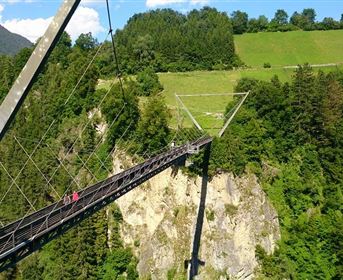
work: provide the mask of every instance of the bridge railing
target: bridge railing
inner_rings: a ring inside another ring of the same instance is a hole
[[[132,183],[138,181],[143,177],[154,172],[167,163],[173,161],[181,156],[188,154],[190,145],[194,147],[201,147],[213,140],[210,138],[206,137],[170,150],[150,159],[127,170],[113,176],[105,180],[87,188],[79,192],[80,196],[79,200],[66,205],[63,204],[63,201],[59,201],[36,212],[24,218],[6,226],[0,230],[0,258],[6,252],[17,246],[34,239],[43,234],[69,219],[93,205],[100,202],[106,197],[118,192],[118,198],[122,193],[126,193],[125,187]]]

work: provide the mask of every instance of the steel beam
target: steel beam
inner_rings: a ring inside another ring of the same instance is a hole
[[[180,103],[186,112],[187,113],[194,124],[200,131],[203,131],[202,127],[199,124],[188,109],[182,101],[180,97],[179,96],[175,94],[175,95],[177,99]]]
[[[64,0],[57,13],[50,24],[44,35],[40,40],[28,61],[17,78],[14,84],[5,98],[0,107],[0,142],[5,133],[31,88],[35,80],[47,59],[58,41],[79,4],[81,0]]]
[[[237,107],[234,112],[227,121],[224,126],[219,133],[219,137],[223,137],[222,136],[227,128],[228,126],[231,122],[240,108],[243,104],[250,93],[250,91],[246,93]]]

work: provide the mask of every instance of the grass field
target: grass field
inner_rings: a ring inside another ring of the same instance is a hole
[[[177,122],[177,104],[175,94],[180,95],[207,94],[211,94],[214,96],[204,97],[186,97],[180,96],[183,102],[202,127],[207,130],[212,134],[217,133],[223,124],[223,120],[222,116],[228,103],[233,100],[231,96],[218,96],[215,94],[228,93],[232,93],[239,79],[245,77],[254,78],[262,80],[270,80],[274,75],[278,75],[279,79],[283,82],[290,81],[295,69],[270,68],[272,69],[250,69],[231,71],[199,71],[183,73],[163,73],[159,74],[159,78],[164,87],[163,95],[165,96],[166,102],[170,109],[173,117],[171,123],[174,127]],[[325,67],[320,69],[327,72],[337,69],[337,67]],[[184,112],[183,113],[185,120],[185,125],[191,125],[190,120]],[[339,69],[343,69],[342,65]]]
[[[281,33],[282,32],[244,34],[235,36],[235,40],[236,52],[247,65],[255,67],[261,67],[265,62],[269,62],[273,66],[281,66],[302,64],[307,62],[311,64],[315,64],[338,63],[343,62],[343,30],[333,30],[331,31],[313,31],[309,32],[303,31],[297,31]]]

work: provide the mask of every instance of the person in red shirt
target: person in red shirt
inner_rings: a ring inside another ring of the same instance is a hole
[[[72,201],[74,202],[79,200],[79,196],[77,192],[74,191],[72,197]]]

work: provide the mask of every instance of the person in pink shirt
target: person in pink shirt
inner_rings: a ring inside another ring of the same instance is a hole
[[[72,201],[74,202],[79,200],[79,196],[77,192],[74,191],[72,195]]]

